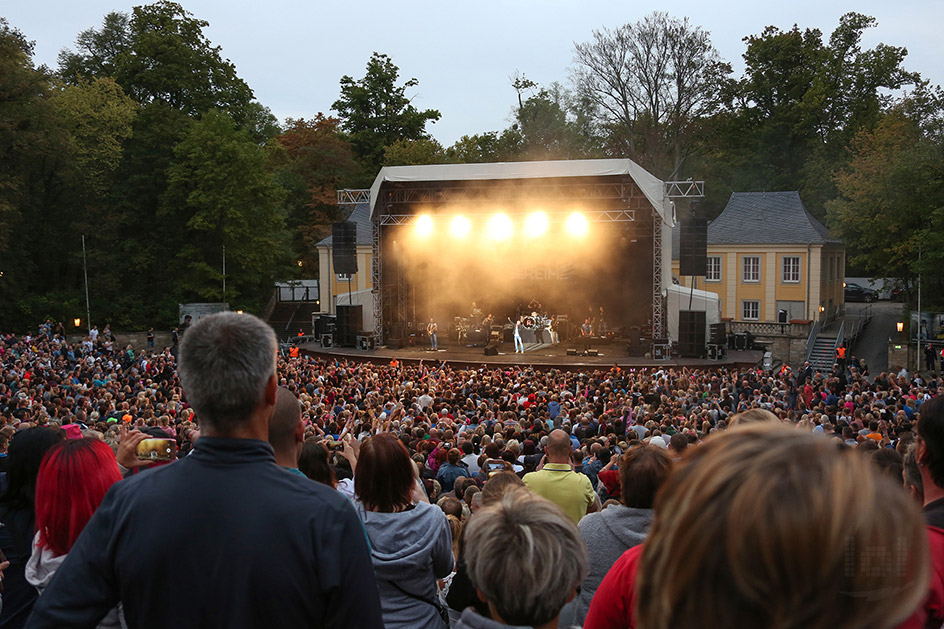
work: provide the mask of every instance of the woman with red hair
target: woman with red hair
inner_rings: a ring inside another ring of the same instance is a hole
[[[36,532],[33,542],[33,551],[26,568],[26,579],[41,593],[65,558],[111,486],[122,478],[112,449],[102,441],[90,438],[64,440],[50,448],[40,466],[36,487]],[[117,608],[102,620],[100,627],[122,627]]]

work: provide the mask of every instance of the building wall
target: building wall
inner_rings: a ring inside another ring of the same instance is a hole
[[[821,304],[827,312],[831,298],[834,306],[842,302],[842,283],[845,251],[842,245],[825,245],[817,245],[708,245],[708,256],[719,256],[721,264],[721,281],[709,281],[704,278],[695,278],[696,288],[716,293],[720,297],[723,315],[737,321],[743,320],[743,300],[756,300],[760,302],[758,321],[776,322],[779,302],[802,302],[806,319],[814,320],[822,316],[819,309]],[[748,256],[760,257],[760,282],[743,282],[743,259]],[[798,282],[785,282],[783,276],[783,260],[788,256],[799,257],[800,265]],[[674,259],[672,265],[673,274],[678,277],[679,261]],[[691,286],[691,277],[680,277],[683,286]],[[828,261],[832,260],[832,275]]]
[[[357,245],[358,272],[352,276],[350,284],[345,280],[338,280],[333,264],[332,248],[328,246],[319,246],[319,278],[320,296],[322,311],[327,314],[335,314],[335,296],[347,294],[349,290],[354,291],[372,289],[372,275],[371,271],[372,259],[372,247],[368,245]]]

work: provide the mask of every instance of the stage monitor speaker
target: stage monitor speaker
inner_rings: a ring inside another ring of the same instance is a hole
[[[569,356],[577,356],[577,349],[575,348],[568,348],[566,351],[566,355]]]
[[[337,345],[343,347],[354,347],[356,344],[356,338],[362,329],[363,321],[363,305],[338,305],[336,308]]]
[[[484,356],[498,356],[498,346],[490,344],[484,348]]]
[[[700,357],[704,354],[706,342],[705,329],[706,313],[702,311],[687,311],[683,310],[679,312],[678,344],[680,357]]]
[[[332,251],[334,270],[335,274],[343,274],[352,275],[358,272],[356,249],[356,224],[350,221],[332,223]]]
[[[663,360],[669,358],[669,343],[668,339],[663,338],[661,339],[654,339],[652,343],[652,357],[656,360]]]
[[[401,337],[391,337],[386,340],[386,344],[387,348],[394,349],[402,349],[405,345],[405,340]]]
[[[686,219],[682,219],[680,223],[679,276],[705,276],[707,269],[707,230],[708,222],[706,218],[693,217]]]
[[[710,324],[709,343],[717,345],[722,345],[726,344],[726,323],[716,323],[714,324]]]
[[[588,349],[587,351],[587,355],[590,356],[598,356],[599,354],[599,350],[595,349]]]

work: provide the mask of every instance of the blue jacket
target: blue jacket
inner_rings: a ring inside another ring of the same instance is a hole
[[[174,463],[138,474],[113,486],[34,607],[27,627],[92,627],[121,601],[129,627],[382,627],[379,596],[363,527],[350,501],[327,486],[305,479],[276,465],[271,445],[263,441],[202,437],[191,455]]]

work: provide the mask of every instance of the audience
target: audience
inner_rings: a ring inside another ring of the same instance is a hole
[[[85,502],[64,546],[37,535],[29,578],[45,588],[29,626],[87,626],[112,622],[119,602],[131,625],[256,626],[260,624],[439,627],[448,613],[451,626],[551,626],[584,621],[586,626],[754,626],[813,627],[892,626],[910,613],[904,627],[940,626],[944,619],[944,529],[934,519],[941,492],[935,469],[944,442],[935,431],[938,381],[901,372],[867,376],[857,360],[830,372],[746,369],[618,368],[571,372],[511,365],[461,369],[444,363],[369,363],[300,356],[276,357],[271,330],[253,317],[229,313],[194,322],[175,351],[117,352],[101,338],[71,345],[57,334],[0,337],[0,523],[0,547],[7,555],[0,626],[23,626],[37,593],[23,578],[37,524],[52,534],[59,526],[33,521],[34,505],[53,505],[57,488],[35,480],[44,454],[67,434],[57,453],[97,439],[98,464],[127,476],[104,496]],[[549,549],[566,569],[585,566],[575,580],[560,570],[531,577],[535,550],[552,519],[538,517],[550,508],[566,525],[555,541],[578,539]],[[181,460],[169,463],[138,458],[137,445],[147,438],[174,439]],[[931,588],[924,587],[920,548],[931,544]],[[868,543],[891,536],[905,542],[870,555]],[[534,507],[533,521],[506,506],[506,497]],[[491,534],[471,535],[476,526],[501,512]],[[914,528],[915,503],[926,508],[927,530]],[[835,527],[843,528],[850,548],[837,541]],[[544,589],[544,600],[533,601],[535,583]],[[841,559],[855,569],[836,574]],[[297,548],[317,549],[311,556],[298,556]]]

